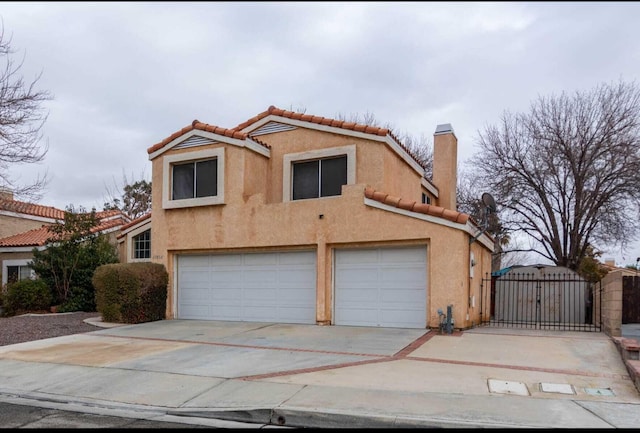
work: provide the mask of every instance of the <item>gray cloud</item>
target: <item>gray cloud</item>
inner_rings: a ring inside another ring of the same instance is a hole
[[[602,82],[637,79],[640,69],[640,3],[593,2],[507,2],[503,3],[425,2],[210,2],[36,3],[4,3],[0,15],[18,56],[25,55],[23,73],[27,79],[42,71],[40,86],[56,96],[47,106],[51,112],[44,131],[51,148],[43,165],[14,168],[24,182],[45,169],[53,177],[42,203],[63,208],[66,204],[101,207],[107,186],[126,175],[152,174],[146,149],[195,120],[230,128],[265,110],[270,104],[324,116],[373,113],[378,120],[410,135],[430,137],[438,123],[452,123],[460,140],[460,162],[473,157],[476,131],[498,120],[504,110],[524,111],[538,95],[588,89]],[[629,255],[640,255],[637,248]]]

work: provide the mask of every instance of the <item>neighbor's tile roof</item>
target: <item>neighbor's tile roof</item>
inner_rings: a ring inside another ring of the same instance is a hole
[[[258,143],[267,148],[271,148],[269,144],[260,141],[249,134],[240,132],[241,130],[258,121],[270,115],[278,116],[317,124],[321,125],[335,127],[370,134],[381,136],[389,136],[422,167],[422,165],[416,155],[407,148],[388,128],[384,128],[339,120],[306,114],[281,109],[272,105],[267,110],[232,128],[228,129],[210,125],[194,120],[191,125],[184,128],[172,134],[165,139],[146,150],[150,154],[160,149],[175,139],[188,132],[194,129],[202,130],[242,140],[248,138]]]
[[[46,225],[42,227],[30,230],[29,231],[17,234],[0,239],[0,247],[11,247],[40,246],[45,245],[46,241],[51,235]]]
[[[48,239],[52,236],[52,232],[49,229],[50,226],[44,225],[41,227],[0,239],[0,247],[34,247],[46,245]],[[124,218],[120,217],[114,219],[103,221],[91,230],[92,233],[100,232],[123,225],[127,222]]]
[[[419,203],[416,201],[406,200],[399,197],[392,196],[383,192],[377,191],[370,187],[366,187],[364,193],[366,197],[388,205],[409,211],[416,212],[432,216],[446,219],[453,222],[465,224],[470,220],[470,216],[467,214],[433,205]]]
[[[24,202],[13,200],[0,199],[0,210],[5,211],[53,219],[60,220],[64,219],[64,211],[53,207]]]
[[[150,154],[162,148],[169,143],[177,138],[190,131],[195,129],[205,131],[224,136],[241,140],[245,139],[248,137],[253,141],[269,149],[269,145],[253,137],[249,137],[250,136],[235,129],[231,129],[223,128],[194,120],[192,124],[179,130],[160,142],[147,149],[147,152]]]
[[[151,212],[148,213],[144,215],[143,215],[120,227],[120,234],[116,237],[120,238],[124,237],[126,234],[126,230],[136,225],[141,222],[151,218]]]

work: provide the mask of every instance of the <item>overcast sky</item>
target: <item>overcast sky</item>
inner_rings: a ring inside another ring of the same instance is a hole
[[[22,73],[29,80],[42,71],[39,87],[55,97],[45,105],[49,115],[43,131],[50,148],[43,164],[14,167],[12,174],[25,184],[46,170],[51,180],[40,203],[64,209],[68,204],[101,210],[109,189],[126,177],[151,180],[151,166],[146,149],[197,119],[218,126],[231,128],[274,105],[326,117],[372,114],[381,122],[414,137],[431,136],[439,123],[451,123],[458,138],[460,164],[473,157],[478,130],[497,122],[504,111],[527,111],[531,101],[541,95],[588,90],[603,82],[636,81],[640,73],[640,2],[501,2],[497,3],[427,2],[210,2],[73,2],[3,2],[0,6],[4,29],[18,58],[25,57]],[[606,252],[621,265],[633,264],[640,255],[640,246],[621,252],[619,248]]]

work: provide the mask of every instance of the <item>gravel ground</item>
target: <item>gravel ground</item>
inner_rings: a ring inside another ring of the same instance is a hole
[[[0,346],[8,345],[37,340],[67,335],[89,332],[102,329],[102,328],[83,322],[84,319],[95,317],[100,317],[100,313],[94,312],[75,312],[71,313],[43,314],[36,314],[7,317],[0,317]]]

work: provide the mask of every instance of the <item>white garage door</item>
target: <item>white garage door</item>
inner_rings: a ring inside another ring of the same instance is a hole
[[[335,250],[335,281],[334,285],[335,301],[335,325],[372,326],[408,328],[426,328],[426,311],[427,299],[426,276],[426,247],[403,247],[354,250]]]
[[[222,255],[178,255],[178,319],[219,320],[261,322],[299,323],[316,324],[316,253],[312,251],[298,252],[257,253]]]

